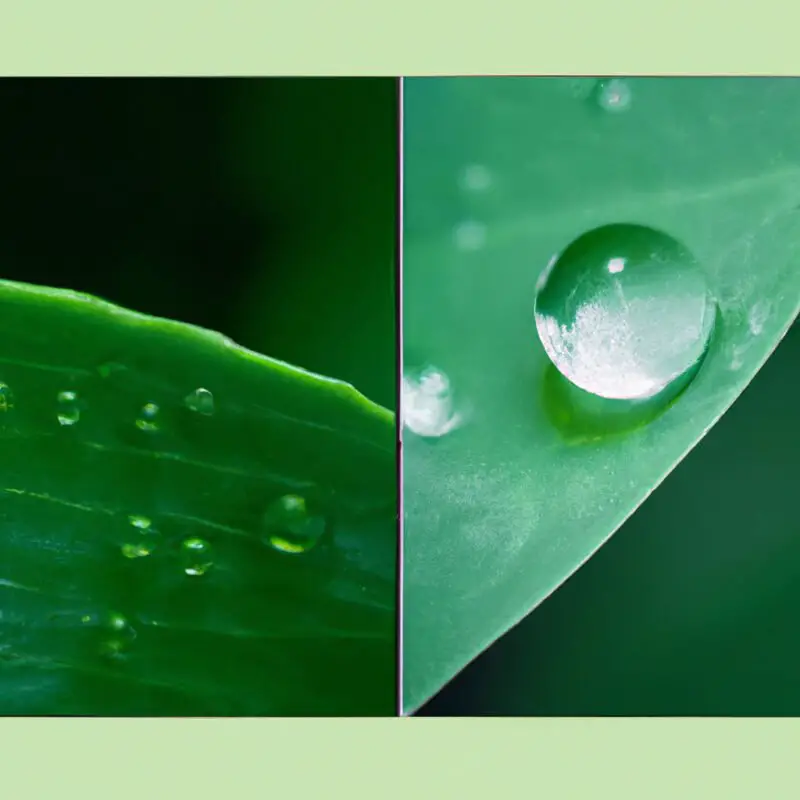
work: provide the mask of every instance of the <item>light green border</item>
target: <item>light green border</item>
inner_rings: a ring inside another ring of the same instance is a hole
[[[789,2],[734,3],[727,0],[674,0],[667,4],[614,2],[531,3],[520,0],[470,4],[454,0],[387,2],[308,0],[222,0],[200,2],[148,0],[120,4],[106,0],[7,1],[0,12],[0,74],[145,75],[283,75],[558,74],[731,74],[800,74],[800,61]]]
[[[791,797],[797,774],[793,720],[466,720],[105,720],[0,718],[4,785],[9,797],[61,797],[74,790],[82,797],[263,796],[280,789],[282,797],[405,797],[412,793],[433,797],[494,796],[598,797],[607,792],[636,798]],[[178,3],[150,0],[122,5],[104,0],[5,3],[0,15],[0,75],[87,75],[562,74],[730,74],[799,74],[800,64],[789,6],[674,0],[668,5],[590,2],[555,4],[430,2],[378,3],[316,0]]]
[[[425,798],[533,798],[589,800],[606,797],[642,800],[782,800],[797,797],[796,724],[795,720],[522,719],[432,719],[114,720],[21,718],[0,720],[0,747],[3,753],[3,785],[8,798],[82,798],[264,798]]]

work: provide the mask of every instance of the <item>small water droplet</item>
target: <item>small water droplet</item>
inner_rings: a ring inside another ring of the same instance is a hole
[[[191,410],[203,415],[212,416],[215,409],[213,393],[205,388],[199,388],[187,395],[184,401],[185,405]]]
[[[627,110],[630,106],[632,101],[632,94],[630,86],[624,79],[614,78],[613,79],[603,80],[598,83],[597,90],[597,101],[599,106],[604,110],[610,112],[619,112]]]
[[[14,408],[14,395],[10,388],[7,384],[0,382],[0,413],[9,411]]]
[[[535,317],[538,334],[552,363],[572,384],[593,395],[612,400],[641,400],[653,398],[671,387],[676,389],[693,375],[707,349],[714,325],[715,307],[701,269],[689,251],[672,237],[645,226],[618,224],[600,227],[579,237],[548,265],[537,287]]]
[[[154,403],[147,403],[142,408],[136,422],[137,427],[143,431],[154,432],[159,430],[158,415],[159,417],[159,407]]]
[[[77,392],[72,391],[60,391],[57,396],[57,402],[58,406],[57,415],[57,419],[60,425],[69,427],[75,425],[80,419],[80,410]]]
[[[152,552],[152,545],[148,543],[140,542],[138,543],[126,543],[122,545],[121,550],[123,556],[129,559],[135,559],[149,556]]]
[[[418,374],[408,373],[402,378],[401,397],[402,418],[404,426],[417,435],[432,438],[444,436],[460,425],[462,417],[454,411],[454,402],[449,379],[445,373],[434,367],[428,367]]]
[[[491,186],[492,180],[492,174],[486,166],[479,164],[473,164],[466,167],[461,174],[459,182],[463,190],[470,192],[481,192],[486,190]]]
[[[486,238],[486,227],[482,223],[475,221],[466,221],[461,223],[455,228],[454,235],[454,240],[457,248],[464,251],[473,251],[478,250],[484,245]]]
[[[271,505],[264,516],[264,524],[266,532],[266,541],[275,549],[283,553],[298,554],[307,552],[316,545],[324,532],[325,524],[324,519],[320,516],[309,513],[305,499],[297,495],[285,495]]]
[[[143,530],[147,530],[151,528],[152,523],[151,519],[145,516],[137,515],[130,515],[128,518],[129,523],[134,527]]]
[[[113,630],[122,630],[126,628],[128,624],[126,618],[120,614],[112,613],[109,617],[108,623],[109,627]]]
[[[137,635],[135,630],[128,620],[120,613],[110,613],[107,618],[103,627],[111,634],[101,642],[100,649],[101,656],[115,660],[124,658]],[[88,615],[81,619],[86,622],[92,619]]]
[[[184,572],[188,575],[193,576],[201,576],[207,573],[213,565],[211,546],[208,542],[201,538],[193,537],[184,540],[181,546]]]

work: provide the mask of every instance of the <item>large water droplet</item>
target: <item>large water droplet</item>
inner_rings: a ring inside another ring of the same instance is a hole
[[[142,408],[136,422],[137,427],[144,431],[151,432],[155,432],[159,430],[159,407],[154,403],[147,403]]]
[[[61,391],[57,396],[57,419],[60,425],[68,427],[76,424],[80,419],[80,410],[77,392],[71,391]]]
[[[693,375],[707,348],[714,325],[715,307],[701,269],[689,251],[674,238],[645,226],[617,224],[595,229],[578,238],[547,266],[538,283],[535,307],[536,327],[546,352],[559,372],[577,387],[596,396],[612,400],[642,400],[652,398],[685,383],[685,378]]]
[[[201,576],[207,573],[213,565],[211,546],[208,542],[200,538],[192,537],[183,541],[181,548],[184,572],[188,575],[193,576]]]
[[[286,495],[274,503],[267,511],[264,517],[266,540],[272,547],[281,552],[295,554],[305,553],[315,546],[324,532],[325,522],[321,516],[309,514],[305,498],[295,495]]]
[[[417,374],[410,372],[402,378],[401,397],[402,418],[404,426],[417,435],[434,438],[443,436],[458,427],[461,422],[461,416],[455,412],[453,396],[449,379],[445,373],[434,367],[428,367]]]
[[[213,394],[208,390],[204,388],[199,388],[187,395],[184,401],[185,405],[191,410],[206,416],[213,415],[215,406]]]

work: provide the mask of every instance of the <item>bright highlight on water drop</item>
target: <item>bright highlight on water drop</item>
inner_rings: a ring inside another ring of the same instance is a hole
[[[186,407],[195,412],[207,416],[213,415],[215,407],[214,398],[212,392],[204,388],[199,388],[187,395],[184,401]]]
[[[159,408],[157,404],[151,402],[144,405],[141,410],[139,416],[136,421],[136,426],[141,430],[148,432],[156,432],[159,428]]]
[[[624,79],[615,78],[607,80],[604,80],[599,83],[597,89],[597,101],[599,105],[603,110],[614,113],[625,111],[630,107],[632,99],[632,93],[629,85]]]
[[[454,401],[449,378],[444,372],[434,367],[428,367],[417,374],[410,372],[403,376],[401,390],[401,409],[403,424],[413,433],[422,437],[435,438],[443,436],[458,427],[462,421],[460,415],[455,410]]]
[[[68,427],[76,424],[80,419],[80,411],[77,393],[73,391],[61,391],[57,397],[57,402],[58,408],[57,415],[57,419],[60,425]]]
[[[184,572],[188,575],[193,576],[201,576],[207,573],[213,565],[211,546],[206,540],[196,537],[192,537],[183,541],[181,548],[181,552]]]
[[[641,400],[653,398],[691,378],[706,352],[713,329],[716,308],[700,266],[685,246],[666,234],[644,226],[617,223],[595,229],[578,238],[548,265],[539,281],[535,305],[535,317],[538,334],[551,362],[572,384],[596,396],[616,400]]]
[[[307,552],[316,545],[324,532],[325,522],[323,517],[310,513],[305,498],[298,495],[285,495],[272,504],[264,515],[264,524],[267,544],[282,553],[299,554]]]

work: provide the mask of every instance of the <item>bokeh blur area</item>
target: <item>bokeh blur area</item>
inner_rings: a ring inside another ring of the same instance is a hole
[[[5,112],[0,134],[3,194],[0,211],[0,277],[87,292],[146,313],[185,321],[223,332],[245,346],[322,374],[348,381],[374,401],[395,408],[395,246],[397,163],[397,87],[395,79],[256,78],[248,79],[99,79],[0,79],[0,101]]]

